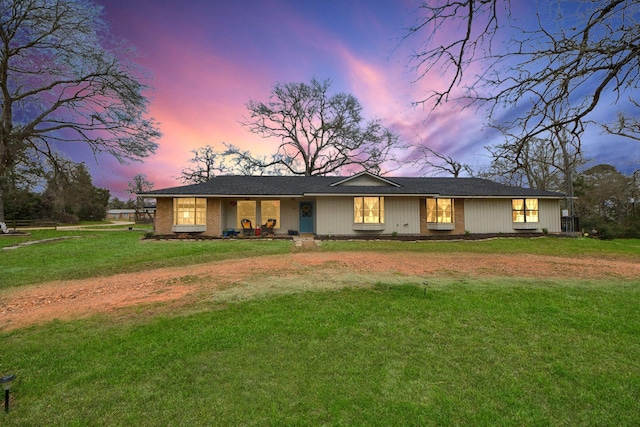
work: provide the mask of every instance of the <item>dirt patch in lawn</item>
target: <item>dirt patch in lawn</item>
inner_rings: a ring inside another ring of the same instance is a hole
[[[503,277],[595,279],[640,279],[640,261],[593,258],[571,258],[529,255],[427,254],[422,253],[332,252],[305,251],[282,255],[274,255],[222,261],[185,267],[167,268],[81,280],[59,281],[4,290],[0,292],[0,330],[6,331],[56,319],[66,320],[131,308],[154,312],[178,305],[192,304],[205,300],[224,300],[248,298],[262,294],[371,285],[380,282],[427,280],[436,278]]]

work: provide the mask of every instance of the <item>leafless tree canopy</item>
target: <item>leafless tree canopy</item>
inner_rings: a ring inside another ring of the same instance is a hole
[[[413,155],[416,156],[415,160],[408,162],[415,167],[424,175],[431,175],[435,176],[443,174],[447,174],[452,176],[458,178],[463,171],[470,175],[472,174],[471,167],[456,160],[452,157],[436,151],[423,144],[420,144],[414,147]]]
[[[135,204],[136,216],[139,217],[144,211],[145,206],[147,203],[146,199],[138,195],[139,193],[143,193],[153,190],[154,185],[151,181],[147,180],[146,175],[142,174],[136,174],[128,184],[128,192],[133,195],[136,195]]]
[[[216,151],[212,145],[207,145],[191,151],[194,156],[189,161],[190,165],[183,168],[180,178],[181,182],[195,184],[206,182],[213,178],[218,174],[225,173],[226,169],[223,163],[224,154]]]
[[[145,117],[148,101],[144,94],[147,87],[140,82],[141,70],[125,58],[130,52],[121,44],[110,39],[106,26],[100,18],[102,9],[89,0],[5,0],[0,2],[0,192],[3,178],[7,172],[25,159],[43,156],[55,161],[56,145],[67,143],[86,143],[95,152],[107,152],[121,161],[141,159],[156,150],[155,140],[160,136],[154,121]],[[3,209],[0,203],[0,220],[3,216]]]
[[[237,157],[261,169],[279,168],[281,172],[298,175],[330,175],[337,174],[348,167],[380,173],[382,163],[391,159],[391,150],[398,144],[398,137],[382,126],[377,119],[365,123],[361,113],[362,107],[353,95],[342,93],[330,95],[329,90],[332,83],[328,80],[320,81],[313,79],[310,84],[300,83],[277,84],[269,102],[250,101],[247,105],[250,115],[242,124],[250,131],[262,137],[279,141],[275,153],[268,158],[257,158],[248,153]]]
[[[434,90],[419,102],[435,106],[452,99],[465,99],[467,103],[488,106],[492,120],[512,129],[521,129],[520,141],[539,136],[559,125],[578,137],[598,106],[624,103],[640,110],[636,94],[640,81],[640,3],[636,0],[573,1],[545,0],[539,2],[499,0],[441,0],[424,2],[420,8],[421,18],[408,32],[406,39],[419,42],[413,60],[419,79],[439,71],[448,82],[442,90]],[[617,121],[603,125],[610,132],[637,139],[640,135],[639,115],[620,113]],[[441,34],[455,34],[451,40]]]

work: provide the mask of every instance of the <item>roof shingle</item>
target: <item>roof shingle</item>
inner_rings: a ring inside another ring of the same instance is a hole
[[[385,180],[398,184],[398,186],[381,186],[331,185],[349,177],[337,176],[330,177],[322,176],[218,176],[205,183],[156,190],[139,194],[148,197],[160,197],[185,196],[198,197],[206,196],[237,197],[261,196],[266,197],[282,196],[337,195],[361,195],[372,194],[389,196],[409,195],[424,196],[428,195],[446,197],[529,197],[564,198],[562,193],[510,186],[479,178],[417,177],[384,177]]]

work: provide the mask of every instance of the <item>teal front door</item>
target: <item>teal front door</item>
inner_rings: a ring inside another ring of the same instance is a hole
[[[304,201],[299,203],[300,209],[300,233],[314,233],[314,206],[313,202],[309,201]]]

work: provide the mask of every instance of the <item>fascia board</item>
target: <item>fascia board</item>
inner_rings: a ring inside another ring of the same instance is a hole
[[[307,197],[352,197],[357,196],[388,197],[442,197],[438,194],[434,193],[393,193],[389,194],[381,193],[367,193],[354,192],[350,193],[305,193],[304,196]]]

